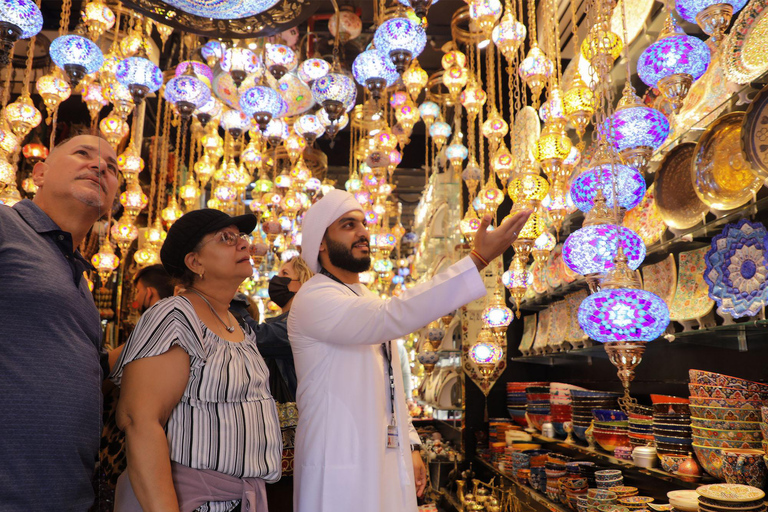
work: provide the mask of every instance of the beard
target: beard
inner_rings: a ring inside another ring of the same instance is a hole
[[[326,243],[328,251],[328,256],[331,263],[338,268],[351,272],[359,273],[370,270],[371,260],[370,256],[359,258],[355,258],[352,253],[352,249],[347,247],[342,243],[326,238]],[[362,241],[369,241],[365,238],[361,238],[353,243],[353,245]]]

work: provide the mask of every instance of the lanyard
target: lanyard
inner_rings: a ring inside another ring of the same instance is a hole
[[[382,343],[382,349],[387,362],[387,367],[389,380],[391,409],[392,411],[392,420],[391,425],[393,426],[397,425],[395,411],[395,385],[392,364],[392,356],[390,350],[391,346],[386,343]],[[360,296],[356,291],[337,277],[321,266],[319,273],[346,287],[356,295]]]

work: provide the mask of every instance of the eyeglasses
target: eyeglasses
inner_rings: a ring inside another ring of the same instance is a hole
[[[250,239],[248,234],[244,233],[235,233],[231,231],[224,231],[217,233],[214,237],[203,244],[204,245],[209,242],[215,240],[226,245],[231,247],[237,245],[240,240],[246,241],[247,245],[250,245]]]

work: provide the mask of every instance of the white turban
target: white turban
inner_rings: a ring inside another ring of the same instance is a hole
[[[320,245],[327,229],[330,225],[344,214],[351,211],[363,211],[362,207],[352,194],[338,189],[332,189],[322,198],[310,207],[304,216],[302,223],[301,252],[302,257],[313,272],[317,273],[321,267],[318,260]]]

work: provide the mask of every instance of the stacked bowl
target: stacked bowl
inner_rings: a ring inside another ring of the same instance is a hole
[[[584,390],[584,388],[564,383],[554,382],[550,384],[550,414],[552,423],[556,433],[562,436],[566,435],[564,427],[564,423],[572,421],[571,397],[570,390]]]
[[[507,409],[512,419],[519,425],[524,427],[528,426],[525,417],[527,402],[526,390],[527,386],[546,385],[549,383],[541,382],[507,382]]]
[[[628,435],[631,448],[639,446],[646,446],[649,442],[654,441],[653,432],[653,408],[645,405],[634,405],[628,415],[628,423],[629,431]]]
[[[671,506],[672,506],[674,511],[681,512],[698,512],[698,493],[694,490],[675,490],[667,493],[667,497]]]
[[[611,453],[618,447],[624,447],[629,445],[628,428],[628,417],[623,411],[610,409],[595,409],[592,411],[594,424],[593,433],[595,440],[601,448]]]
[[[701,486],[695,490],[699,494],[698,501],[698,510],[701,512],[766,512],[766,505],[764,501],[765,493],[760,489],[752,486],[737,484],[713,484]]]
[[[593,418],[592,410],[597,409],[616,409],[617,407],[619,394],[610,392],[586,390],[570,389],[573,431],[576,437],[584,441],[586,440],[586,431],[592,422]]]
[[[768,406],[762,406],[761,409],[761,417],[762,421],[760,424],[760,426],[763,438],[762,443],[763,449],[766,455],[766,463],[768,466]]]
[[[548,384],[545,386],[530,386],[526,388],[527,403],[526,410],[528,418],[534,428],[541,431],[544,423],[551,421],[550,410],[550,388]]]
[[[653,433],[658,455],[687,455],[691,449],[691,425],[689,404],[686,398],[662,395],[651,395],[653,406]]]
[[[720,374],[698,370],[689,370],[690,407],[692,418],[693,449],[704,470],[722,481],[726,478],[724,470],[725,451],[729,449],[748,450],[758,450],[763,448],[760,424],[760,410],[768,398],[768,385]]]
[[[621,470],[615,469],[606,469],[602,470],[595,471],[595,476],[596,484],[598,489],[609,489],[616,486],[623,486],[623,476]],[[615,493],[613,493],[615,498]]]

